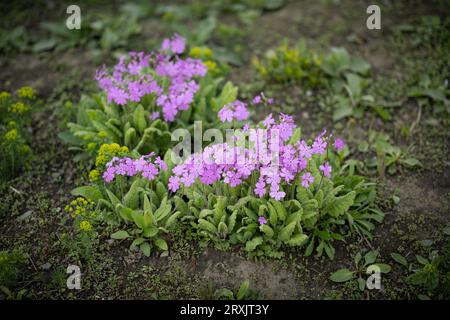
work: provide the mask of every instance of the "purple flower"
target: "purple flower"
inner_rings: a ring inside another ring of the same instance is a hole
[[[158,170],[154,164],[150,163],[146,165],[142,171],[142,176],[146,178],[151,181],[152,179],[153,181],[155,177],[158,173]]]
[[[129,96],[125,91],[125,90],[115,87],[111,87],[108,96],[108,101],[112,101],[113,100],[116,104],[121,105],[127,104],[126,103]]]
[[[274,121],[272,114],[270,114],[262,121],[264,122],[262,122],[264,126],[268,129],[275,123],[275,119]]]
[[[303,139],[291,145],[288,141],[296,127],[292,117],[281,114],[277,122],[271,114],[263,121],[268,128],[267,130],[258,125],[255,130],[250,130],[250,125],[245,126],[249,133],[249,144],[236,146],[225,143],[213,145],[205,148],[203,152],[194,154],[173,169],[174,178],[174,189],[178,189],[180,185],[189,186],[196,182],[210,185],[218,181],[234,187],[243,183],[251,184],[250,177],[256,175],[260,176],[254,187],[254,193],[261,198],[265,196],[269,185],[269,197],[279,201],[287,195],[282,189],[300,176],[302,186],[307,188],[316,180],[311,173],[303,171],[308,167],[309,161],[317,161],[315,154],[324,152],[328,146],[326,142],[330,138],[325,136],[326,132],[322,132],[310,147]],[[234,108],[240,105],[240,101],[236,101],[223,107],[220,114],[224,120],[233,118]],[[330,176],[331,168],[328,162],[319,166],[325,176]],[[275,130],[281,129],[280,137],[276,140]],[[267,149],[277,152],[275,158]],[[236,142],[239,136],[234,136]]]
[[[236,101],[232,103],[234,107],[234,116],[236,120],[241,121],[245,120],[249,117],[249,113],[244,103],[238,100],[236,100]]]
[[[242,121],[248,118],[249,117],[249,113],[244,103],[238,100],[235,101],[226,105],[218,112],[218,116],[222,122],[232,122],[233,120]]]
[[[320,136],[316,138],[312,146],[312,153],[314,154],[318,154],[322,155],[325,152],[327,145],[326,141],[323,140],[321,136]]]
[[[150,117],[151,120],[155,120],[159,118],[160,117],[160,113],[157,111],[154,112],[153,111]]]
[[[263,225],[267,224],[267,221],[265,217],[263,216],[259,216],[258,221],[260,225]]]
[[[328,179],[331,175],[330,172],[331,174],[331,169],[332,169],[328,162],[325,163],[319,167],[322,172],[323,172],[324,176],[328,177]]]
[[[222,122],[232,122],[233,120],[234,112],[230,109],[229,105],[225,105],[218,113],[218,116]]]
[[[169,179],[168,187],[170,191],[175,192],[179,189],[180,185],[180,181],[179,177],[175,176],[171,176]]]
[[[259,95],[257,95],[253,98],[252,103],[256,105],[260,103],[261,103],[261,96]]]
[[[166,171],[168,168],[166,163],[158,156],[155,160],[155,164],[157,164],[161,170]]]
[[[343,149],[344,145],[344,141],[341,139],[340,138],[336,138],[334,144],[334,148],[335,146],[336,151],[341,151]]]
[[[260,178],[256,184],[255,187],[255,194],[256,194],[261,198],[266,194],[266,190],[264,181],[261,176]]]
[[[282,199],[286,195],[285,192],[281,191],[277,190],[279,191],[272,191],[270,192],[270,196],[274,199],[278,201]]]
[[[172,52],[176,54],[180,54],[184,52],[185,48],[185,40],[179,35],[177,33],[171,42],[171,48]]]
[[[165,38],[162,42],[161,50],[166,51],[170,49],[171,44],[171,40],[166,38],[166,40]]]
[[[301,184],[303,187],[308,188],[310,184],[314,182],[314,178],[311,174],[310,172],[306,172],[306,173],[302,175],[302,180]]]
[[[122,56],[119,61],[113,69],[112,74],[108,73],[105,67],[100,68],[96,73],[95,77],[101,89],[106,92],[108,103],[114,102],[119,105],[131,103],[135,104],[140,102],[146,94],[152,94],[156,96],[156,103],[161,110],[165,121],[174,121],[177,114],[180,110],[187,110],[194,101],[194,96],[200,87],[194,78],[206,76],[207,68],[201,60],[192,58],[182,59],[177,55],[184,52],[186,44],[184,39],[176,33],[171,39],[164,39],[161,47],[162,53],[154,53],[147,55],[142,52],[131,52],[126,56]],[[159,113],[155,113],[151,117],[154,121]],[[171,55],[168,51],[176,55]],[[156,71],[156,77],[153,76]]]
[[[107,182],[109,183],[110,182],[114,179],[115,172],[115,168],[113,167],[109,167],[111,168],[107,168],[107,169],[103,174],[103,179]]]

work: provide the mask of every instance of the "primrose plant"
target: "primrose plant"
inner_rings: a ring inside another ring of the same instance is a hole
[[[237,96],[237,88],[228,82],[220,91],[219,86],[222,80],[216,73],[209,74],[207,65],[200,59],[184,56],[186,44],[182,37],[176,34],[173,38],[164,40],[160,50],[149,54],[142,52],[132,52],[120,58],[118,63],[110,71],[104,66],[97,71],[95,78],[102,91],[94,96],[82,96],[77,109],[76,121],[68,123],[69,132],[62,133],[60,137],[68,143],[75,145],[74,149],[82,152],[78,159],[92,159],[101,144],[108,143],[117,143],[141,154],[147,154],[152,151],[162,154],[171,146],[170,132],[177,127],[189,128],[195,120],[201,120],[212,126],[218,124],[216,113],[223,106],[234,101]],[[216,112],[209,112],[211,108]]]
[[[121,229],[110,235],[114,239],[121,240],[130,238],[134,240],[131,244],[131,250],[138,247],[146,256],[150,255],[151,251],[155,247],[163,251],[168,251],[168,245],[166,240],[180,213],[175,211],[164,183],[168,181],[168,167],[165,161],[153,153],[142,156],[135,152],[127,152],[123,147],[106,145],[101,148],[96,162],[98,166],[91,172],[91,176],[96,176],[93,185],[83,186],[72,190],[73,195],[81,196],[94,201],[98,204],[97,208],[101,213],[102,220],[116,229]],[[123,155],[121,158],[113,154]]]
[[[356,177],[341,178],[342,169],[333,176],[334,171],[340,169],[339,157],[335,156],[344,146],[343,141],[328,134],[324,131],[313,140],[307,141],[300,138],[300,130],[289,115],[281,114],[278,121],[271,115],[252,129],[248,124],[234,137],[234,141],[205,147],[203,152],[191,155],[182,163],[175,166],[168,182],[168,189],[177,193],[174,198],[175,206],[182,214],[181,220],[189,222],[202,240],[211,241],[219,248],[227,248],[231,245],[243,244],[250,255],[278,257],[283,255],[282,246],[299,246],[308,244],[305,252],[308,256],[315,248],[319,256],[325,251],[330,258],[334,257],[333,240],[343,240],[344,236],[353,231],[368,234],[373,228],[370,220],[381,221],[383,214],[373,207],[374,191]]]

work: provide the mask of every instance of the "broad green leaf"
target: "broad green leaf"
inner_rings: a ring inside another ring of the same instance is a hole
[[[75,196],[80,196],[93,201],[97,201],[104,198],[98,187],[94,186],[82,186],[76,188],[71,191],[71,194]]]
[[[245,246],[246,251],[254,251],[258,245],[262,244],[263,242],[263,238],[259,236],[257,237],[255,237],[249,241],[246,242],[246,248]]]
[[[145,225],[144,224],[144,217],[143,213],[138,211],[139,210],[134,210],[131,212],[131,216],[136,225],[141,229],[144,229]]]
[[[365,254],[364,259],[365,265],[373,264],[376,260],[378,255],[378,251],[374,250],[372,250]]]
[[[293,246],[297,246],[301,245],[307,241],[308,237],[307,235],[303,234],[297,234],[292,237],[286,243],[289,245]]]
[[[244,299],[248,289],[249,285],[249,281],[247,280],[243,282],[240,287],[236,297],[238,301]]]
[[[269,219],[270,223],[272,226],[276,226],[278,221],[278,216],[276,211],[273,205],[269,202],[268,201],[267,205],[269,209]]]
[[[274,207],[277,214],[277,216],[281,221],[285,221],[287,215],[286,210],[284,206],[281,202],[277,201],[273,201],[271,202],[273,206]]]
[[[115,208],[116,206],[117,208],[117,204],[120,204],[120,200],[108,189],[107,188],[105,189],[108,196],[108,197]]]
[[[164,205],[159,208],[154,212],[154,216],[156,220],[156,221],[160,221],[164,219],[170,212],[171,211],[171,207],[170,203],[165,205]]]
[[[270,238],[274,235],[274,232],[272,228],[266,224],[260,225],[260,229],[264,234]]]
[[[130,237],[130,236],[127,231],[121,230],[116,232],[112,234],[111,233],[111,238],[113,239],[120,240],[125,239]]]
[[[217,232],[217,229],[213,224],[208,221],[204,219],[199,219],[198,222],[199,226],[205,230],[206,230],[214,234],[218,233]]]
[[[150,256],[151,250],[150,244],[147,242],[143,242],[140,246],[140,248],[144,255],[148,257]]]
[[[354,202],[355,195],[356,195],[355,191],[351,191],[345,195],[337,197],[334,200],[327,208],[327,210],[331,216],[336,217],[338,217],[343,214],[346,213]]]
[[[164,239],[160,238],[159,238],[155,240],[155,244],[159,249],[163,251],[167,251],[168,250],[168,246],[166,241]]]
[[[290,238],[295,228],[296,224],[296,222],[293,222],[283,228],[281,230],[279,234],[278,239],[283,242],[287,242]]]
[[[346,268],[344,268],[334,272],[330,277],[330,279],[331,281],[340,283],[341,282],[345,282],[350,280],[353,278],[354,274],[353,272]]]
[[[373,265],[376,266],[380,269],[381,274],[382,273],[389,273],[391,271],[391,267],[389,265],[381,263],[377,263]]]
[[[408,263],[405,257],[399,254],[394,252],[395,253],[391,253],[391,256],[393,260],[402,265],[406,267],[408,267]]]

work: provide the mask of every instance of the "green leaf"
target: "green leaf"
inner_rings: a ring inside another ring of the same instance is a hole
[[[161,202],[166,196],[167,198],[167,190],[162,182],[158,181],[157,180],[156,189],[156,193],[158,197],[160,200]]]
[[[274,235],[274,232],[272,228],[266,224],[260,225],[260,229],[264,234],[270,238]]]
[[[133,249],[141,244],[145,241],[145,238],[140,237],[140,238],[135,239],[130,246],[130,249]]]
[[[118,240],[122,240],[130,237],[130,236],[127,231],[123,230],[121,230],[116,232],[112,234],[111,233],[111,238],[114,239]]]
[[[353,113],[353,109],[351,105],[350,104],[342,105],[344,104],[339,104],[333,112],[333,116],[332,117],[334,121],[337,121],[349,116],[351,116]]]
[[[297,127],[294,131],[294,132],[289,141],[289,144],[293,144],[300,140],[301,136],[301,128]]]
[[[315,238],[313,237],[310,241],[305,251],[305,256],[310,256],[312,253],[314,249]]]
[[[402,265],[406,267],[408,267],[408,263],[405,257],[398,253],[394,253],[396,252],[392,253],[391,252],[391,256],[393,260]]]
[[[364,291],[364,290],[366,286],[366,281],[360,277],[360,278],[357,279],[359,289],[362,291]]]
[[[154,212],[154,216],[157,222],[158,221],[162,220],[170,213],[171,209],[171,203],[164,205],[159,208]]]
[[[149,257],[151,252],[151,248],[149,243],[147,242],[143,242],[140,246],[140,250],[142,251],[145,256]]]
[[[356,193],[355,191],[351,191],[345,195],[337,197],[332,202],[328,207],[327,205],[327,209],[330,215],[334,217],[338,217],[343,214],[347,212],[349,208],[353,205]]]
[[[107,188],[105,189],[109,199],[110,199],[110,201],[114,207],[116,207],[118,206],[116,205],[121,203],[119,199],[108,189]]]
[[[77,188],[76,188],[71,191],[71,194],[75,196],[80,196],[93,201],[97,201],[104,198],[98,187],[94,186],[82,186]]]
[[[137,144],[137,136],[135,128],[131,127],[132,128],[128,128],[125,134],[124,141],[126,146],[133,147]]]
[[[166,241],[164,239],[160,238],[159,238],[155,240],[155,244],[159,249],[163,251],[167,251],[168,250],[168,246]]]
[[[246,294],[249,287],[249,282],[250,281],[246,280],[241,285],[237,294],[237,300],[241,300],[244,299]]]
[[[253,251],[255,250],[257,246],[263,243],[263,238],[260,236],[256,237],[255,237],[251,240],[246,242],[246,246],[245,249],[247,251]]]
[[[204,219],[199,219],[198,221],[198,225],[205,230],[206,230],[214,234],[218,233],[217,232],[217,229],[213,224],[208,221]]]
[[[369,63],[364,60],[360,58],[353,58],[350,63],[350,69],[354,72],[359,73],[364,75],[365,74],[369,71],[370,67],[371,67]]]
[[[231,215],[229,218],[228,227],[228,231],[231,233],[233,230],[236,224],[236,222],[238,210],[235,210]]]
[[[33,45],[32,50],[33,52],[37,53],[45,51],[51,50],[56,46],[57,42],[55,39],[56,38],[50,38],[48,39],[42,40],[38,42]]]
[[[188,214],[189,213],[189,209],[187,204],[183,199],[178,196],[175,196],[174,199],[176,209],[182,213],[184,215]]]
[[[374,250],[372,250],[365,254],[364,258],[365,262],[365,265],[373,264],[375,261],[378,255],[378,251]]]
[[[127,207],[134,209],[137,209],[139,206],[139,189],[143,186],[144,182],[142,179],[136,179],[132,184],[129,190],[123,199],[123,204]]]
[[[379,268],[381,273],[389,273],[391,271],[391,267],[389,265],[381,263],[380,263],[373,264]]]
[[[330,280],[334,281],[332,282],[337,282],[339,283],[348,281],[352,279],[354,275],[354,273],[348,269],[346,267],[335,272],[330,276]]]
[[[118,203],[115,209],[119,214],[125,221],[133,221],[132,214],[133,210],[130,208],[124,207],[122,204]]]
[[[423,256],[417,255],[416,254],[416,258],[419,263],[423,265],[425,265],[429,264],[429,263],[428,259],[421,257]]]
[[[154,221],[154,217],[150,210],[145,210],[143,216],[143,222],[144,228],[151,226]]]
[[[418,160],[418,159],[410,157],[412,158],[402,159],[400,161],[401,163],[407,166],[412,167],[423,167],[422,163]]]
[[[276,226],[277,225],[278,217],[277,213],[273,205],[269,202],[268,201],[267,205],[269,209],[269,219],[270,223],[272,226]]]
[[[153,226],[150,226],[143,229],[143,236],[147,238],[152,238],[158,234],[159,230],[157,227]]]
[[[278,239],[283,242],[287,242],[290,238],[295,228],[296,224],[296,222],[293,222],[283,228],[280,232]]]
[[[228,228],[226,224],[222,221],[220,221],[218,225],[218,232],[223,236],[227,235],[228,233]]]
[[[285,221],[285,220],[287,216],[286,210],[284,206],[281,202],[277,201],[273,201],[271,202],[276,211],[277,215],[277,216],[281,221]]]
[[[170,228],[176,221],[178,217],[181,213],[182,212],[177,211],[171,215],[167,220],[165,226],[166,228]]]
[[[144,217],[143,213],[136,210],[134,210],[131,212],[131,216],[136,225],[141,229],[144,229],[145,225],[144,224]]]
[[[147,125],[145,117],[144,109],[142,105],[138,105],[135,109],[133,113],[133,119],[134,125],[142,135],[147,126]]]
[[[328,257],[332,260],[334,259],[335,251],[334,247],[329,243],[331,242],[325,242],[324,244],[324,248],[326,253]]]
[[[296,234],[289,240],[286,243],[291,246],[298,246],[302,245],[306,240],[307,242],[308,236],[304,234]]]

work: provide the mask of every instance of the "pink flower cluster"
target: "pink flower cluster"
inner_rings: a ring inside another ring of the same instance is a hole
[[[117,175],[122,176],[126,176],[131,177],[140,174],[145,178],[149,180],[154,180],[161,170],[167,170],[167,166],[165,162],[158,156],[152,162],[152,158],[155,154],[153,152],[147,155],[142,156],[138,159],[134,159],[127,157],[122,158],[114,157],[111,161],[107,163],[105,172],[103,174],[103,179],[108,183],[114,180]]]
[[[163,40],[161,48],[162,51],[171,51],[175,54],[181,54],[184,52],[185,48],[185,40],[180,35],[176,34],[172,37],[172,40],[167,38]]]
[[[118,64],[114,67],[112,75],[109,75],[105,66],[98,70],[95,77],[98,82],[101,89],[106,91],[108,103],[114,102],[119,105],[126,105],[129,101],[134,102],[139,102],[145,94],[161,94],[162,89],[150,74],[146,74],[144,70],[149,67],[149,63],[151,59],[151,55],[146,55],[142,52],[130,52],[128,58],[124,57],[124,56],[120,58]]]
[[[292,144],[289,141],[296,127],[291,116],[281,114],[277,123],[271,114],[262,122],[258,129],[247,129],[250,143],[249,147],[231,145],[227,143],[213,145],[206,147],[202,153],[193,154],[181,164],[177,165],[173,170],[173,175],[169,180],[169,189],[174,192],[182,186],[189,187],[198,179],[201,183],[210,185],[218,181],[228,184],[233,187],[241,185],[244,181],[250,183],[254,179],[258,179],[255,185],[251,186],[256,194],[262,198],[268,193],[270,197],[279,200],[285,197],[283,185],[288,185],[299,176],[303,187],[308,188],[314,181],[313,175],[305,170],[313,155],[323,155],[327,148],[330,136],[325,136],[326,130],[317,136],[312,144],[308,145],[306,141],[300,140]],[[329,177],[332,169],[326,161],[320,168],[324,175]],[[241,140],[237,136],[236,141]]]
[[[157,105],[161,108],[163,116],[166,121],[173,121],[178,111],[188,109],[199,87],[194,78],[206,76],[207,68],[200,60],[191,58],[183,59],[177,56],[185,51],[185,41],[178,34],[172,39],[164,39],[162,47],[163,53],[158,54],[154,53],[147,55],[142,52],[130,52],[128,56],[120,58],[119,62],[113,69],[112,75],[108,73],[105,66],[98,70],[95,77],[101,87],[107,94],[108,103],[114,102],[119,105],[124,105],[130,102],[140,102],[144,95],[153,94],[157,96]],[[156,114],[152,114],[152,119],[156,118]]]
[[[223,122],[231,122],[234,120],[241,121],[245,120],[249,117],[249,113],[247,109],[247,107],[245,103],[239,100],[237,100],[233,102],[225,105],[218,113],[218,115],[219,119]]]

